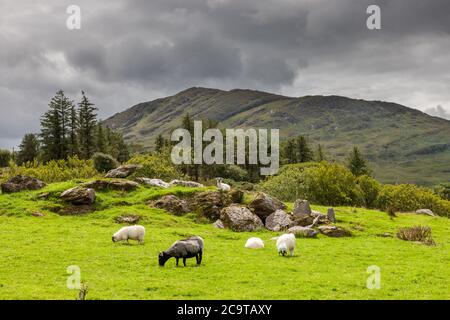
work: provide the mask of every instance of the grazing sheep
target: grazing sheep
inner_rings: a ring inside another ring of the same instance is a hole
[[[115,242],[122,241],[126,240],[128,242],[129,239],[133,240],[137,240],[141,245],[144,241],[145,233],[145,229],[143,226],[139,225],[134,225],[132,226],[127,226],[122,228],[118,231],[112,236],[112,241]]]
[[[229,192],[231,188],[230,185],[227,184],[222,182],[224,180],[221,178],[216,178],[217,182],[217,186],[219,190]]]
[[[181,258],[183,258],[183,263],[186,267],[186,259],[195,257],[197,262],[197,266],[201,264],[203,251],[204,247],[204,241],[201,237],[197,236],[193,236],[186,239],[177,241],[168,249],[164,251],[159,254],[159,265],[163,267],[166,261],[172,257],[176,257],[176,266],[178,266],[179,260]]]
[[[293,256],[295,247],[296,241],[295,235],[291,233],[287,234],[284,234],[279,237],[278,238],[276,244],[278,251],[278,253],[283,255],[284,256],[286,255],[288,250],[289,250],[291,256]]]
[[[248,239],[245,245],[246,248],[255,249],[264,248],[264,243],[261,239],[256,237],[253,237]]]

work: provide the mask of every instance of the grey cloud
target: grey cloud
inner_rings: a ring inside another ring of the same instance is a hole
[[[440,105],[437,106],[433,108],[428,108],[424,110],[424,112],[429,114],[430,115],[439,117],[450,120],[450,111],[445,109]]]
[[[24,133],[38,130],[40,117],[52,95],[61,87],[75,100],[79,99],[81,89],[85,90],[100,109],[100,117],[105,118],[136,103],[168,95],[191,86],[207,86],[228,89],[238,87],[251,88],[296,96],[310,94],[337,94],[367,99],[388,100],[431,112],[437,116],[448,117],[448,111],[434,107],[449,100],[448,82],[450,78],[450,22],[448,15],[450,4],[447,0],[360,0],[158,0],[76,1],[82,11],[82,30],[70,31],[65,27],[66,9],[73,0],[29,1],[2,0],[0,7],[0,147],[19,141]],[[369,4],[381,5],[382,30],[371,31],[366,28],[366,9]]]

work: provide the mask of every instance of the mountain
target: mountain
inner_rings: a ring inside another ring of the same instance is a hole
[[[236,89],[228,91],[194,87],[172,96],[138,104],[105,120],[105,124],[123,133],[126,141],[141,144],[149,150],[153,147],[156,135],[161,134],[169,137],[172,130],[180,126],[182,116],[187,113],[198,119],[212,119],[220,121],[220,127],[227,128],[247,127],[262,128],[279,128],[282,139],[300,134],[307,136],[312,144],[321,143],[329,158],[343,161],[353,146],[358,145],[371,163],[376,178],[386,183],[401,183],[405,182],[429,185],[450,180],[450,121],[428,115],[420,111],[394,103],[378,101],[368,101],[338,96],[306,96],[297,98],[278,95],[259,91]]]

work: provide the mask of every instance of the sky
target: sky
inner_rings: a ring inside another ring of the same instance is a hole
[[[88,96],[99,108],[99,115],[103,120],[138,103],[171,95],[193,86],[211,87],[227,90],[235,88],[262,90],[289,96],[320,95],[338,95],[370,100],[391,101],[424,111],[432,115],[450,119],[450,0],[174,0],[97,0],[0,0],[0,148],[16,147],[25,133],[39,132],[39,118],[46,110],[51,97],[61,88],[76,102],[80,100],[81,90],[85,90]],[[373,3],[381,8],[381,30],[368,30],[366,8]],[[81,13],[81,29],[70,30],[66,25],[69,5],[78,5]]]

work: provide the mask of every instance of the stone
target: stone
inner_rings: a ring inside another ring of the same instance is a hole
[[[137,178],[134,180],[141,184],[154,187],[158,187],[166,189],[170,187],[171,185],[168,183],[160,179],[153,179],[143,177]]]
[[[247,208],[235,205],[231,205],[231,206],[223,208],[221,211],[220,219],[224,225],[234,231],[240,232],[247,231],[255,231],[259,230],[263,227],[263,223],[259,217]]]
[[[275,232],[282,231],[288,229],[290,225],[292,222],[290,215],[288,214],[283,210],[278,209],[267,217],[265,221],[265,226],[268,230],[275,231]]]
[[[94,189],[81,187],[75,187],[70,189],[63,192],[60,196],[64,201],[71,203],[75,205],[90,205],[94,203],[96,198],[96,195]]]
[[[180,186],[187,187],[195,188],[198,187],[204,187],[204,185],[200,183],[192,181],[187,181],[175,179],[170,182],[170,185]]]
[[[320,226],[318,228],[321,233],[327,236],[334,237],[347,237],[351,236],[351,232],[341,227],[333,226]]]
[[[333,223],[336,222],[334,209],[332,208],[328,208],[327,213],[327,219],[331,222]]]
[[[95,181],[88,182],[83,184],[82,186],[86,188],[90,188],[96,190],[96,191],[109,189],[113,190],[126,191],[130,191],[134,190],[139,187],[139,184],[133,181],[129,180],[93,180]]]
[[[297,199],[294,204],[294,208],[293,213],[294,217],[299,217],[312,214],[312,211],[310,207],[309,201],[307,200]]]
[[[13,193],[22,191],[27,190],[38,190],[46,186],[44,182],[38,179],[26,176],[16,176],[1,184],[2,193]]]
[[[44,192],[46,193],[42,193],[38,195],[37,194],[37,199],[42,200],[46,200],[50,197],[50,193],[48,192]]]
[[[318,231],[308,227],[296,226],[289,228],[287,232],[292,233],[297,237],[315,238],[319,232]]]
[[[223,223],[219,218],[218,220],[216,220],[213,224],[214,227],[220,229],[224,229],[225,227]]]
[[[124,215],[121,215],[114,218],[115,222],[120,223],[134,224],[138,223],[141,219],[141,216],[133,214],[128,214]]]
[[[40,212],[35,212],[31,213],[32,216],[37,217],[41,217],[45,216],[45,214]]]
[[[105,176],[107,178],[125,178],[129,176],[135,172],[142,167],[141,165],[133,164],[125,164],[127,165],[122,165],[115,169],[109,171]]]
[[[418,209],[420,210],[416,210],[416,214],[422,214],[431,216],[435,216],[433,212],[429,209]]]
[[[300,215],[296,216],[292,215],[291,218],[292,221],[290,225],[291,227],[296,226],[300,226],[304,227],[311,226],[314,222],[316,218],[317,217],[315,217],[311,215]]]
[[[206,191],[195,195],[190,203],[191,207],[198,211],[202,215],[212,221],[219,219],[221,209],[227,206],[231,203],[229,198],[227,194],[222,192],[216,191]]]
[[[236,203],[238,204],[242,203],[244,195],[244,192],[238,189],[234,189],[229,192],[230,200],[232,203]]]
[[[262,192],[258,192],[253,201],[248,205],[252,210],[258,217],[264,221],[268,216],[277,210],[286,208],[286,205],[277,199],[270,196]]]
[[[161,209],[163,209],[169,212],[179,216],[183,215],[191,211],[189,206],[187,202],[173,195],[166,195],[156,200],[149,202],[150,206]]]

